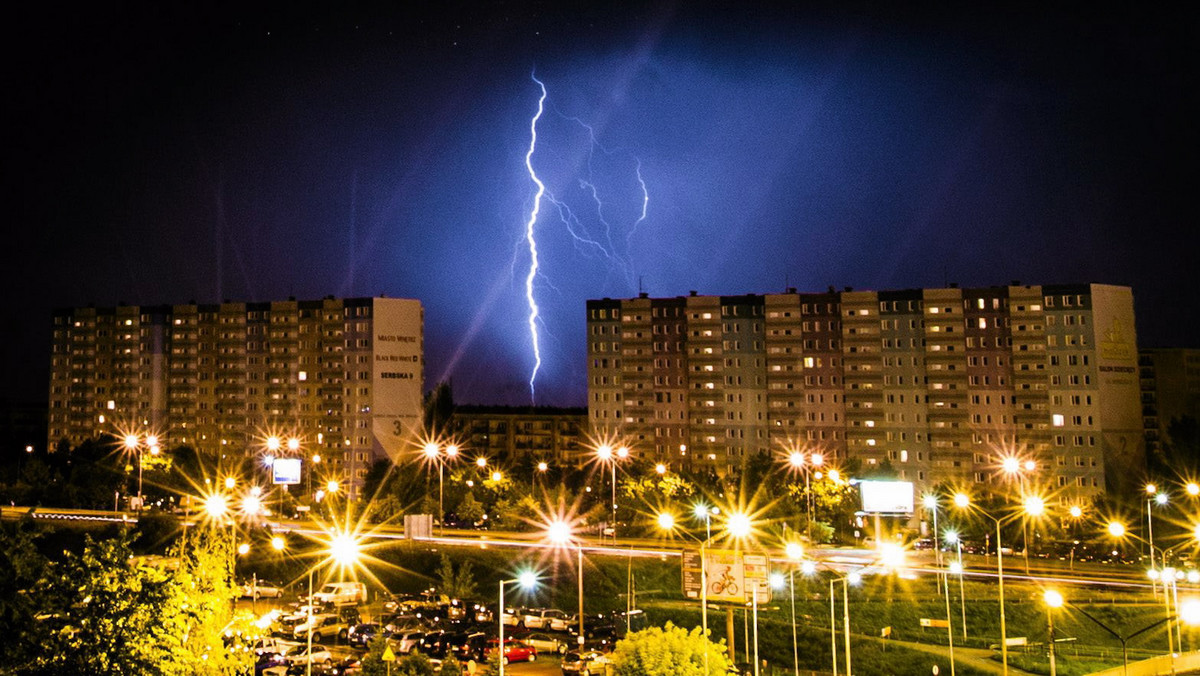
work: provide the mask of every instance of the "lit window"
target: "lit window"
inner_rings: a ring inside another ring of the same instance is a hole
[[[804,366],[807,368],[813,368],[815,361],[813,357],[804,357]]]
[[[109,410],[115,410],[115,401],[113,400],[108,400],[106,404],[106,408]]]
[[[307,372],[305,371],[300,371],[298,374],[298,380],[301,381],[306,381],[307,379]]]
[[[978,321],[978,328],[981,329],[986,329],[987,327],[987,322],[986,318],[985,318],[980,317]]]
[[[1058,427],[1062,427],[1064,424],[1064,415],[1060,414],[1053,414],[1052,418],[1052,422],[1053,426]]]

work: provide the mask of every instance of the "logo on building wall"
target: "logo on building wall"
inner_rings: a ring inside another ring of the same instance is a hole
[[[1109,327],[1104,333],[1099,345],[1101,358],[1106,360],[1121,361],[1134,361],[1134,347],[1126,332],[1120,319],[1114,318]]]

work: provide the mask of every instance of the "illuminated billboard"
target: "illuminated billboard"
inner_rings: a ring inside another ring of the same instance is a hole
[[[273,476],[273,484],[280,484],[295,485],[301,483],[301,474],[302,462],[300,458],[276,458],[272,464]]]
[[[896,481],[868,481],[858,481],[862,504],[862,512],[870,514],[911,514],[914,510],[914,491],[912,482]]]

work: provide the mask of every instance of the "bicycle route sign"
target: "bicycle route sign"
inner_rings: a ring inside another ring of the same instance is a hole
[[[771,601],[772,596],[769,581],[769,560],[765,554],[732,550],[705,549],[703,566],[699,550],[684,550],[682,557],[682,572],[683,592],[685,597],[698,600],[702,598],[702,577],[707,577],[707,600],[746,605],[755,601],[760,605]]]

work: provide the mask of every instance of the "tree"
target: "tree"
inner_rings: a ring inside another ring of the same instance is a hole
[[[484,513],[483,505],[469,492],[463,497],[456,510],[457,515],[460,521],[471,524],[475,524],[481,520]]]
[[[467,599],[475,597],[478,590],[470,561],[463,561],[456,570],[448,556],[442,554],[438,574],[441,591],[452,598]]]
[[[730,666],[723,644],[713,642],[705,637],[699,627],[689,631],[669,622],[663,627],[653,627],[631,633],[617,643],[612,655],[613,673],[617,676],[724,676]],[[705,653],[709,669],[705,670]]]
[[[453,399],[452,385],[447,382],[441,382],[425,396],[423,418],[424,428],[431,437],[438,439],[448,432],[455,407]]]
[[[179,608],[181,589],[175,584],[170,570],[139,562],[132,557],[128,538],[122,537],[96,542],[89,537],[82,553],[66,552],[63,560],[50,565],[34,591],[43,612],[62,621],[42,628],[30,672],[39,674],[70,673],[142,674],[162,672],[163,665],[177,663],[183,645],[183,632],[176,626],[174,610]]]
[[[372,639],[368,645],[368,650],[362,659],[362,672],[363,676],[384,676],[387,672],[387,664],[383,661],[382,657],[388,645],[388,640],[381,632]]]
[[[462,664],[457,660],[453,654],[448,652],[442,662],[440,672],[441,676],[461,676],[464,668]]]
[[[32,523],[32,517],[27,515],[16,524],[0,524],[0,634],[8,638],[0,644],[0,673],[25,662],[35,631],[42,622],[35,622],[35,616],[39,611],[29,593],[36,583],[46,564],[36,547],[37,536]]]

